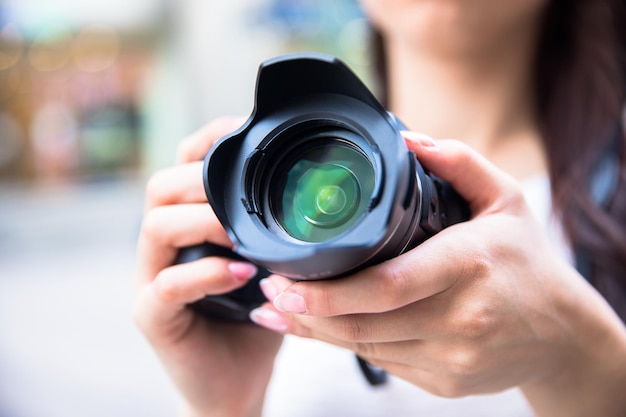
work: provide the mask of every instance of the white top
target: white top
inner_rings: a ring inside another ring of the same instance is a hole
[[[408,416],[431,417],[469,417],[473,416],[490,417],[529,417],[534,415],[519,389],[512,389],[499,394],[472,396],[459,399],[448,399],[435,396],[398,378],[390,376],[386,384],[380,387],[371,387],[359,370],[354,353],[319,341],[287,336],[277,358],[273,377],[268,390],[264,417],[399,417]],[[565,257],[572,259],[559,225],[551,215],[550,185],[547,177],[540,176],[525,180],[522,184],[527,201],[536,217]]]

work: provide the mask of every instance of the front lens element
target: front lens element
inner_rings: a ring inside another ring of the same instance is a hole
[[[347,231],[367,211],[375,184],[375,178],[373,166],[363,152],[353,145],[337,140],[326,140],[313,147],[307,147],[295,156],[285,170],[279,170],[284,176],[272,183],[283,185],[270,190],[274,204],[276,220],[287,233],[297,239],[309,242],[321,242],[335,237]]]
[[[359,199],[360,188],[358,182],[353,173],[344,166],[331,164],[311,168],[297,181],[294,199],[296,214],[299,214],[312,224],[322,227],[331,227],[340,224],[349,219]]]
[[[344,211],[347,206],[348,198],[343,188],[336,185],[331,185],[329,186],[324,186],[320,188],[316,198],[316,206],[319,212],[328,215],[336,215]]]

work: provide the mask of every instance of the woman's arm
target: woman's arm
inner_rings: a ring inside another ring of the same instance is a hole
[[[623,390],[626,385],[626,329],[605,301],[553,248],[541,228],[535,221],[516,182],[469,148],[456,141],[433,141],[409,134],[409,145],[426,168],[447,181],[471,204],[473,219],[448,228],[414,249],[391,260],[338,280],[293,283],[275,275],[264,283],[264,292],[274,302],[251,314],[256,322],[271,329],[326,341],[353,350],[372,363],[436,394],[451,397],[499,391],[519,385],[540,416],[583,415],[623,416],[626,405]]]
[[[260,417],[267,384],[272,372],[274,358],[281,343],[281,336],[250,324],[234,324],[208,320],[189,309],[186,305],[210,294],[222,294],[243,286],[256,272],[254,265],[213,257],[205,258],[185,264],[173,265],[180,248],[206,242],[230,247],[231,243],[207,202],[202,182],[202,161],[197,163],[219,137],[234,130],[241,124],[240,120],[223,119],[210,125],[183,143],[180,148],[178,165],[158,172],[149,181],[146,194],[146,210],[139,238],[134,315],[136,323],[151,344],[185,401],[183,415],[191,417]]]

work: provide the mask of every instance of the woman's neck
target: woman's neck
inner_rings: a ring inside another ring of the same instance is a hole
[[[461,54],[438,54],[418,49],[410,42],[396,41],[387,42],[390,81],[389,90],[390,107],[410,128],[438,138],[456,138],[466,142],[513,175],[519,178],[545,171],[543,152],[534,114],[532,70],[535,40],[531,33],[527,36],[520,35],[501,43],[503,47]]]

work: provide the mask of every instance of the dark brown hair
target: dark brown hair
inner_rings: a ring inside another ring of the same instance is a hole
[[[545,12],[535,61],[535,84],[536,108],[548,161],[552,190],[554,211],[561,215],[564,228],[572,243],[579,269],[609,302],[622,318],[626,322],[626,165],[624,157],[625,138],[622,120],[626,94],[626,11],[622,0],[551,0]],[[373,31],[373,54],[381,101],[387,102],[387,69],[384,40],[380,33]],[[612,161],[616,169],[598,183],[595,179],[599,170],[605,169]],[[598,197],[596,188],[600,186],[606,189]]]

